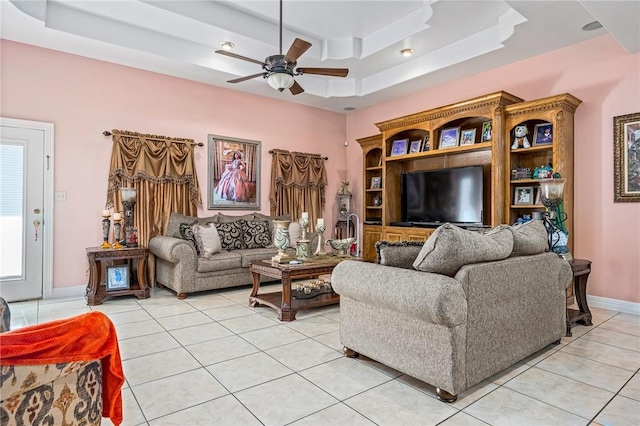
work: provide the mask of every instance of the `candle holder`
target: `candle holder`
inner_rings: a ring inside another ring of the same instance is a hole
[[[121,249],[125,246],[122,245],[120,241],[121,231],[121,226],[120,220],[115,220],[114,218],[114,225],[113,223],[114,231],[114,239],[113,237],[114,242],[112,245],[113,250],[114,249]]]
[[[316,249],[314,253],[314,255],[318,256],[322,256],[327,254],[324,250],[325,241],[324,238],[323,234],[326,228],[324,224],[319,224],[317,225],[316,226],[316,230],[318,237],[318,244]]]
[[[111,224],[108,213],[106,216],[103,212],[102,228],[103,238],[103,242],[100,246],[101,249],[109,249],[112,247],[109,243],[109,238],[110,224]]]
[[[126,247],[131,248],[138,247],[138,240],[137,229],[134,225],[134,209],[136,202],[136,198],[137,192],[136,188],[120,188],[122,202],[124,209],[125,235]]]

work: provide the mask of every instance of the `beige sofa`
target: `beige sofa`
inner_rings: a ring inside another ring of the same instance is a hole
[[[476,234],[448,225],[438,228],[425,244],[378,242],[378,264],[347,260],[337,265],[332,274],[332,286],[340,296],[341,341],[348,357],[360,353],[411,376],[435,386],[438,398],[447,402],[455,401],[459,393],[552,343],[559,342],[566,330],[565,290],[572,280],[570,264],[553,253],[545,253],[546,234],[540,222],[512,228],[505,226],[486,235]]]
[[[170,217],[165,235],[152,238],[149,244],[149,250],[155,257],[155,280],[157,285],[164,286],[176,292],[178,298],[183,299],[190,293],[229,287],[251,284],[253,279],[249,269],[251,261],[271,259],[278,252],[271,242],[273,218],[257,213],[252,213],[240,216],[231,216],[220,213],[210,217],[200,218],[173,213]],[[224,250],[207,258],[198,255],[194,243],[179,232],[196,223],[203,225],[215,224]],[[274,279],[262,276],[261,281],[269,281]]]

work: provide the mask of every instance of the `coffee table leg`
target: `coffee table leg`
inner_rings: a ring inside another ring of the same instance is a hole
[[[291,321],[295,320],[296,312],[291,309],[291,279],[289,271],[285,271],[282,275],[282,301],[279,316],[280,321]]]
[[[260,285],[260,274],[252,271],[253,285],[251,295],[250,294],[249,306],[252,307],[258,306],[259,304],[258,302],[252,299],[254,297],[258,295],[258,293]]]

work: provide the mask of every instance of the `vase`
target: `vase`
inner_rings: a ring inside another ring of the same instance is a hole
[[[285,251],[289,246],[290,243],[289,228],[291,221],[287,220],[274,220],[274,224],[276,228],[275,233],[274,245],[278,250],[278,254],[272,258],[272,262],[277,263],[286,263],[294,259],[285,253]]]

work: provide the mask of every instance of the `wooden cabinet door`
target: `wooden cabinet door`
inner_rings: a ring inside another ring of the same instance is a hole
[[[431,234],[433,233],[434,229],[416,229],[410,228],[405,233],[405,241],[426,241]]]
[[[375,262],[377,257],[375,247],[375,243],[382,238],[381,226],[363,226],[363,246],[362,255],[363,259],[370,261]]]
[[[405,239],[405,233],[402,229],[398,230],[385,228],[383,235],[383,239],[391,242],[404,241]]]

